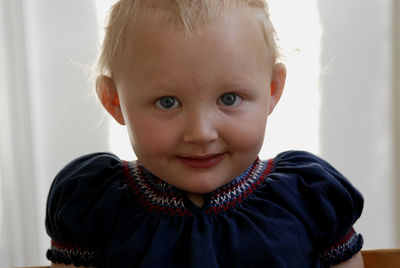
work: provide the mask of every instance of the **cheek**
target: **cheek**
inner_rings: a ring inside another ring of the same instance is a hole
[[[161,122],[155,120],[149,117],[144,116],[130,117],[127,124],[129,135],[133,149],[138,156],[144,154],[153,154],[160,153],[164,151],[169,149],[174,143],[174,134],[171,129],[166,129],[166,126]]]
[[[229,133],[230,139],[234,145],[237,151],[246,151],[258,154],[258,152],[261,148],[264,138],[267,119],[267,115],[250,113],[250,116],[244,116],[234,122],[233,123],[227,133]]]

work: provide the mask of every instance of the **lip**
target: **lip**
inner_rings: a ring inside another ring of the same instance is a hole
[[[199,169],[203,169],[210,168],[216,165],[221,161],[222,161],[225,156],[225,153],[220,153],[218,154],[197,155],[193,156],[178,156],[177,159],[183,164],[191,168]]]

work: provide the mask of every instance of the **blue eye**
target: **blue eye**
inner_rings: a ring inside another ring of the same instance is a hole
[[[220,98],[218,101],[218,103],[219,103],[226,106],[235,106],[239,104],[242,100],[241,97],[234,93],[224,93]]]
[[[155,104],[156,104],[156,106],[164,110],[167,110],[172,109],[178,107],[179,103],[179,102],[175,97],[169,96],[165,96],[167,97],[162,97],[157,100]]]

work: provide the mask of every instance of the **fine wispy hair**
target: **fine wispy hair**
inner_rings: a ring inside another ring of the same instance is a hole
[[[271,22],[268,6],[265,0],[118,0],[111,8],[107,20],[105,30],[105,34],[100,53],[95,70],[94,76],[97,77],[104,75],[112,77],[116,66],[118,57],[123,50],[123,46],[129,22],[133,23],[143,16],[150,16],[160,20],[174,27],[180,31],[191,32],[196,31],[199,25],[211,23],[216,18],[222,15],[225,11],[249,8],[261,25],[264,37],[272,63],[275,63],[279,57],[279,50],[276,41],[277,39],[275,30]]]

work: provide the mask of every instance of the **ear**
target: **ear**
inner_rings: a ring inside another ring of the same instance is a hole
[[[100,75],[96,80],[96,89],[98,96],[104,107],[108,112],[116,121],[122,125],[126,125],[125,124],[120,104],[119,97],[116,87],[113,80],[109,77],[104,75]]]
[[[276,63],[273,68],[272,72],[270,88],[271,92],[269,93],[271,94],[269,110],[269,114],[271,114],[281,97],[284,89],[286,78],[286,69],[285,65],[281,63]]]

